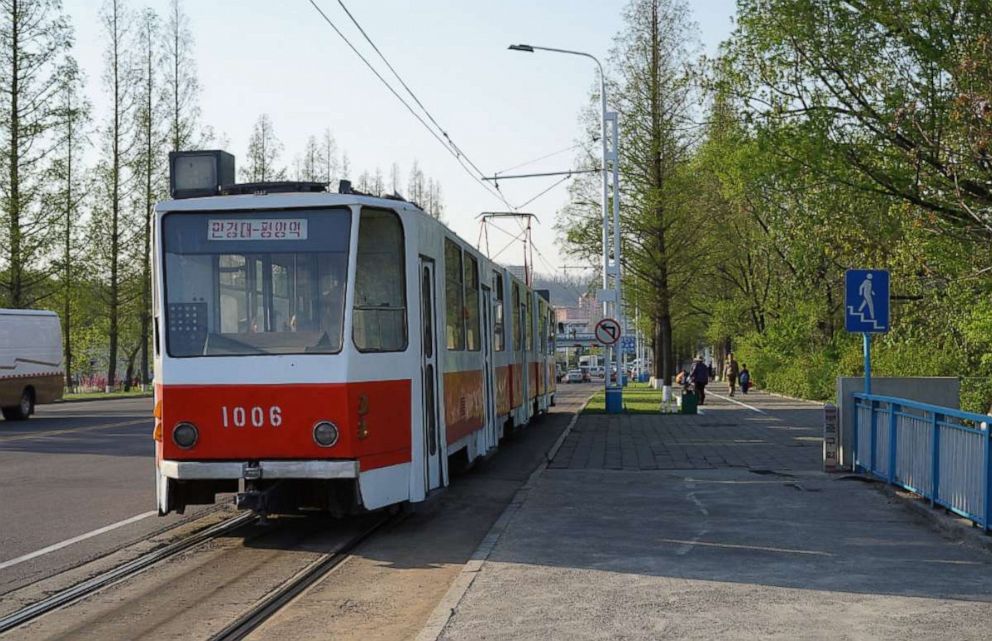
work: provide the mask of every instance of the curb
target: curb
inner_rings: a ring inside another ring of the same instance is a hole
[[[128,400],[133,399],[150,398],[154,397],[152,392],[145,393],[125,396],[114,396],[107,398],[94,398],[72,399],[63,399],[51,404],[55,405],[83,403],[102,401]]]
[[[591,396],[576,411],[571,420],[545,455],[544,459],[530,475],[524,485],[517,490],[509,503],[489,530],[431,614],[424,626],[415,638],[415,641],[437,641],[455,613],[457,608],[475,579],[481,571],[496,545],[517,512],[525,502],[527,495],[547,468],[572,430],[583,410],[591,400]]]
[[[822,407],[826,402],[799,398],[787,395],[769,391],[758,389],[761,391],[771,396],[775,396],[781,398],[799,402],[807,403],[817,405]]]
[[[926,520],[931,528],[947,538],[984,551],[992,553],[992,536],[985,534],[981,528],[973,524],[969,519],[960,516],[938,505],[931,507],[929,500],[907,490],[887,484],[883,481],[877,481],[878,489],[883,495],[897,503],[902,508],[917,515]]]

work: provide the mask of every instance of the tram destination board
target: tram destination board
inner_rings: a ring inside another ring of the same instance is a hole
[[[214,241],[235,240],[307,240],[308,236],[307,219],[303,218],[285,219],[256,219],[209,219],[208,224],[208,240]]]

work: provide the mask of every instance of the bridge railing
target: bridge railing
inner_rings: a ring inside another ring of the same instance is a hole
[[[855,393],[854,461],[855,471],[864,471],[891,484],[905,488],[973,521],[987,532],[992,528],[992,486],[992,470],[990,428],[991,416],[967,412],[894,397]]]

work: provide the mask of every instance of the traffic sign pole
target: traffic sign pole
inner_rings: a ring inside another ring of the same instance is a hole
[[[864,371],[864,393],[871,395],[871,334],[866,331],[863,335]]]

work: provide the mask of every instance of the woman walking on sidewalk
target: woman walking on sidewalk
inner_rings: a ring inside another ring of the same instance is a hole
[[[709,368],[704,361],[702,355],[699,355],[693,364],[689,374],[689,379],[693,382],[699,405],[705,404],[705,387],[709,379]]]

